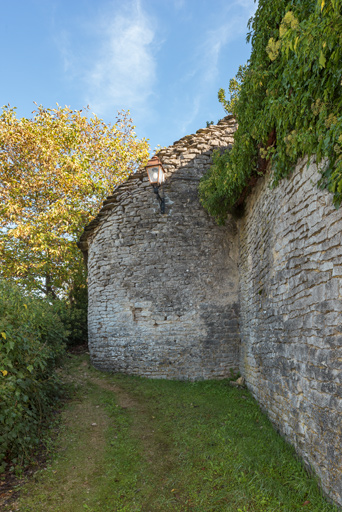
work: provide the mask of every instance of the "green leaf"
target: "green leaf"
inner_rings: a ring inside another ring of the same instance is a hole
[[[326,59],[322,50],[321,50],[319,59],[319,63],[322,68],[325,68],[326,60]]]

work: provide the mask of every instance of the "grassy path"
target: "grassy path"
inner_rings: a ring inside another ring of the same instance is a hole
[[[191,383],[141,379],[127,376],[102,374],[89,366],[85,355],[72,358],[67,377],[75,382],[78,388],[77,398],[63,411],[62,425],[55,456],[50,465],[43,469],[22,489],[20,498],[4,510],[26,512],[189,512],[293,512],[297,511],[320,512],[332,512],[337,510],[323,499],[314,480],[310,479],[290,449],[274,431],[248,392],[229,387],[225,381]]]

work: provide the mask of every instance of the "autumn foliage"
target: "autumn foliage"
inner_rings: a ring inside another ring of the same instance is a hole
[[[106,124],[100,119],[85,112],[59,107],[52,109],[45,109],[40,106],[33,113],[32,119],[17,119],[14,108],[4,107],[0,116],[0,277],[13,279],[24,284],[26,289],[32,289],[51,297],[67,295],[75,285],[75,279],[82,279],[83,271],[80,251],[76,248],[76,242],[83,228],[97,212],[101,202],[112,190],[148,158],[149,147],[147,141],[138,139],[128,113],[120,112],[114,125]]]

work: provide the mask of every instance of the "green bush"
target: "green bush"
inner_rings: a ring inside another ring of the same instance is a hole
[[[26,464],[34,452],[39,448],[44,424],[61,390],[61,386],[55,370],[64,353],[67,332],[54,307],[47,300],[26,295],[16,286],[0,281],[0,445],[0,473],[9,465],[14,468]]]
[[[88,305],[87,288],[86,283],[82,283],[72,290],[72,293],[67,301],[67,299],[56,300],[54,305],[56,310],[67,331],[67,338],[66,342],[68,347],[74,347],[72,346],[82,345],[87,342],[88,335],[87,322],[87,309]]]

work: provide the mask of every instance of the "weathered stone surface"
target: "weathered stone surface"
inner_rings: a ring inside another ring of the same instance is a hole
[[[241,369],[253,394],[268,412],[269,417],[321,479],[322,486],[329,496],[342,506],[342,327],[341,248],[342,210],[334,210],[329,192],[320,190],[315,186],[320,176],[313,163],[308,169],[305,162],[300,162],[289,180],[283,180],[276,189],[269,189],[270,176],[260,180],[247,202],[244,218],[239,221],[240,255],[240,325],[242,342],[241,355]]]
[[[231,219],[225,227],[218,227],[200,205],[197,192],[199,179],[209,167],[213,150],[219,145],[230,146],[236,125],[232,118],[227,118],[217,126],[202,130],[196,135],[184,138],[172,147],[163,150],[158,154],[166,171],[166,180],[163,190],[166,200],[166,214],[161,215],[158,201],[144,171],[133,176],[112,195],[108,198],[96,219],[81,237],[80,247],[89,249],[88,279],[89,291],[89,347],[93,364],[102,369],[154,377],[195,380],[230,376],[230,368],[237,369],[239,357],[237,238],[236,223]]]

